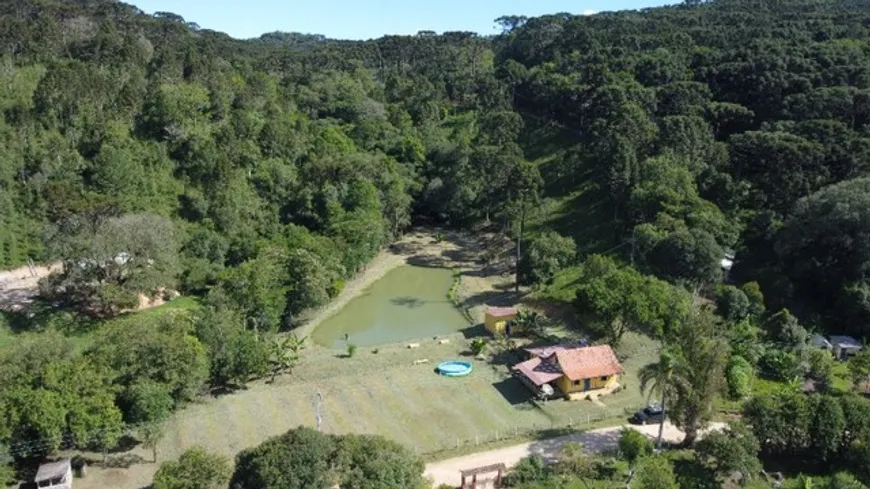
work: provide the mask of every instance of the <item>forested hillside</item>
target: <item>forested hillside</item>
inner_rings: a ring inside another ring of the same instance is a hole
[[[720,280],[719,261],[726,251],[737,251],[736,281],[759,280],[769,302],[777,308],[801,303],[800,315],[816,322],[842,324],[859,334],[870,315],[865,269],[870,259],[864,228],[867,197],[859,180],[812,195],[828,185],[863,177],[868,169],[870,108],[867,9],[863,2],[744,2],[728,0],[634,12],[499,19],[504,35],[485,39],[470,33],[428,33],[363,42],[332,41],[319,36],[273,33],[251,41],[237,41],[165,12],[151,16],[118,2],[5,1],[2,7],[2,144],[0,264],[10,267],[32,259],[80,259],[89,253],[69,244],[100,233],[110,241],[138,226],[165,231],[154,245],[173,253],[159,277],[110,291],[89,306],[94,311],[133,300],[130,291],[176,285],[187,293],[202,293],[250,268],[291,267],[293,279],[273,278],[284,290],[269,308],[268,323],[324,302],[383,245],[417,219],[462,226],[488,219],[508,225],[543,198],[584,186],[599,192],[605,244],[632,243],[617,249],[644,271],[678,282],[704,287]],[[559,158],[542,168],[544,188],[533,161],[547,136]],[[591,231],[566,229],[588,251]]]
[[[236,40],[166,12],[148,15],[129,5],[109,0],[7,0],[0,7],[0,269],[25,263],[63,261],[63,272],[43,281],[38,308],[76,312],[73,323],[113,317],[137,305],[141,295],[160,295],[171,289],[203,299],[203,317],[179,325],[138,315],[111,326],[81,356],[53,331],[0,355],[0,377],[9,380],[0,394],[0,442],[12,444],[17,455],[33,455],[66,445],[111,447],[120,424],[149,422],[137,405],[162,406],[160,417],[195,396],[202,386],[231,387],[268,372],[270,353],[259,335],[293,327],[300,312],[325,304],[386,245],[415,223],[468,229],[487,225],[523,243],[518,277],[539,291],[559,279],[575,284],[571,298],[582,314],[592,313],[623,329],[606,333],[615,343],[630,324],[665,339],[675,291],[693,291],[715,303],[722,324],[706,317],[704,334],[726,329],[732,349],[728,376],[768,369],[788,382],[798,377],[808,328],[870,337],[870,3],[859,0],[715,0],[633,12],[499,18],[503,33],[489,38],[462,32],[392,36],[355,43],[293,33],[271,33],[254,40]],[[684,348],[725,364],[714,343]],[[37,316],[13,318],[28,329],[50,328]],[[720,261],[734,252],[735,266],[725,278]],[[759,336],[775,345],[763,359]],[[127,349],[148,352],[158,358],[132,358]],[[96,385],[95,390],[63,390],[69,385]],[[181,375],[151,371],[155,363]]]

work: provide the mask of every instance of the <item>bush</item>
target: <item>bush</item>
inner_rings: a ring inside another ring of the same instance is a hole
[[[576,256],[576,245],[573,239],[562,236],[555,232],[547,232],[529,241],[522,254],[518,271],[520,283],[527,285],[552,283],[557,272],[573,263]]]
[[[619,441],[619,450],[623,457],[631,463],[633,463],[642,457],[653,453],[653,442],[639,431],[632,429],[622,429]]]
[[[182,454],[178,461],[165,462],[159,468],[154,477],[153,489],[219,489],[225,487],[229,479],[231,471],[228,460],[220,456],[208,453],[203,448],[195,447]]]
[[[852,475],[846,472],[838,472],[830,477],[825,485],[825,489],[866,489],[866,486]]]
[[[729,395],[734,399],[742,399],[748,397],[751,393],[752,382],[754,374],[754,370],[751,364],[743,358],[736,355],[732,357],[726,372],[726,377]]]
[[[801,376],[800,366],[795,355],[789,352],[779,349],[769,348],[761,358],[759,364],[762,374],[768,379],[789,382],[797,380]]]
[[[536,455],[532,455],[521,460],[511,471],[505,478],[505,485],[509,487],[514,487],[523,484],[545,480],[551,474],[551,470],[542,457]]]
[[[635,482],[632,487],[638,489],[677,489],[678,487],[673,470],[673,465],[667,458],[660,456],[649,456],[641,459],[636,474]]]
[[[474,355],[479,355],[486,349],[487,343],[486,339],[480,338],[476,338],[471,341],[470,347],[471,351]]]
[[[809,362],[808,376],[812,379],[817,381],[828,387],[832,384],[833,380],[834,359],[832,354],[828,350],[820,349],[810,349],[808,352],[808,364]]]
[[[419,458],[397,443],[378,436],[364,435],[326,435],[310,428],[298,428],[271,439],[252,449],[245,450],[237,456],[235,472],[230,486],[234,489],[299,489],[337,487],[400,489],[422,487],[424,464]]]
[[[749,282],[740,287],[740,289],[748,299],[749,303],[748,313],[751,318],[759,318],[764,314],[765,310],[764,296],[761,291],[760,285],[756,282]]]
[[[767,332],[770,339],[783,345],[789,348],[797,348],[805,346],[809,338],[807,330],[799,324],[798,319],[786,309],[783,309],[772,316],[764,323],[764,327]]]
[[[736,287],[731,285],[721,285],[716,288],[715,295],[716,308],[719,315],[728,320],[734,322],[738,322],[749,316],[750,302],[745,293]]]
[[[357,350],[357,345],[351,343],[347,345],[346,350],[346,354],[347,358],[352,358],[355,354]]]

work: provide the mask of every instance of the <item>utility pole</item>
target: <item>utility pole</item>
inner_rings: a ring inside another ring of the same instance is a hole
[[[321,431],[322,419],[323,419],[322,412],[323,398],[320,392],[318,391],[315,396],[314,404],[315,404],[316,427],[317,431]]]

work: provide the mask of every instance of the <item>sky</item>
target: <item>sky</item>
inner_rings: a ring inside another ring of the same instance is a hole
[[[387,34],[414,34],[421,30],[446,31],[471,31],[486,35],[498,33],[493,20],[503,15],[519,15],[534,16],[563,12],[586,14],[607,10],[635,9],[674,3],[674,0],[211,0],[124,0],[149,13],[163,11],[175,13],[204,28],[224,32],[236,38],[253,38],[267,32],[280,31],[320,34],[339,39],[367,39],[380,37]]]

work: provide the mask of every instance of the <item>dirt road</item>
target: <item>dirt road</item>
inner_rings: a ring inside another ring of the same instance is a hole
[[[436,487],[440,484],[446,484],[458,488],[461,482],[460,470],[464,470],[503,462],[510,469],[522,459],[531,455],[539,455],[549,462],[555,461],[562,446],[568,442],[580,442],[588,453],[597,453],[616,448],[623,425],[581,432],[555,438],[527,443],[427,464],[424,476],[433,478]],[[667,422],[663,437],[666,441],[677,442],[682,440],[683,434],[679,429]],[[636,426],[625,425],[641,432],[652,439],[656,437],[658,432],[658,425]],[[723,423],[712,423],[708,430],[721,429],[726,425]],[[478,478],[479,483],[484,479]],[[487,477],[494,477],[494,473]]]

